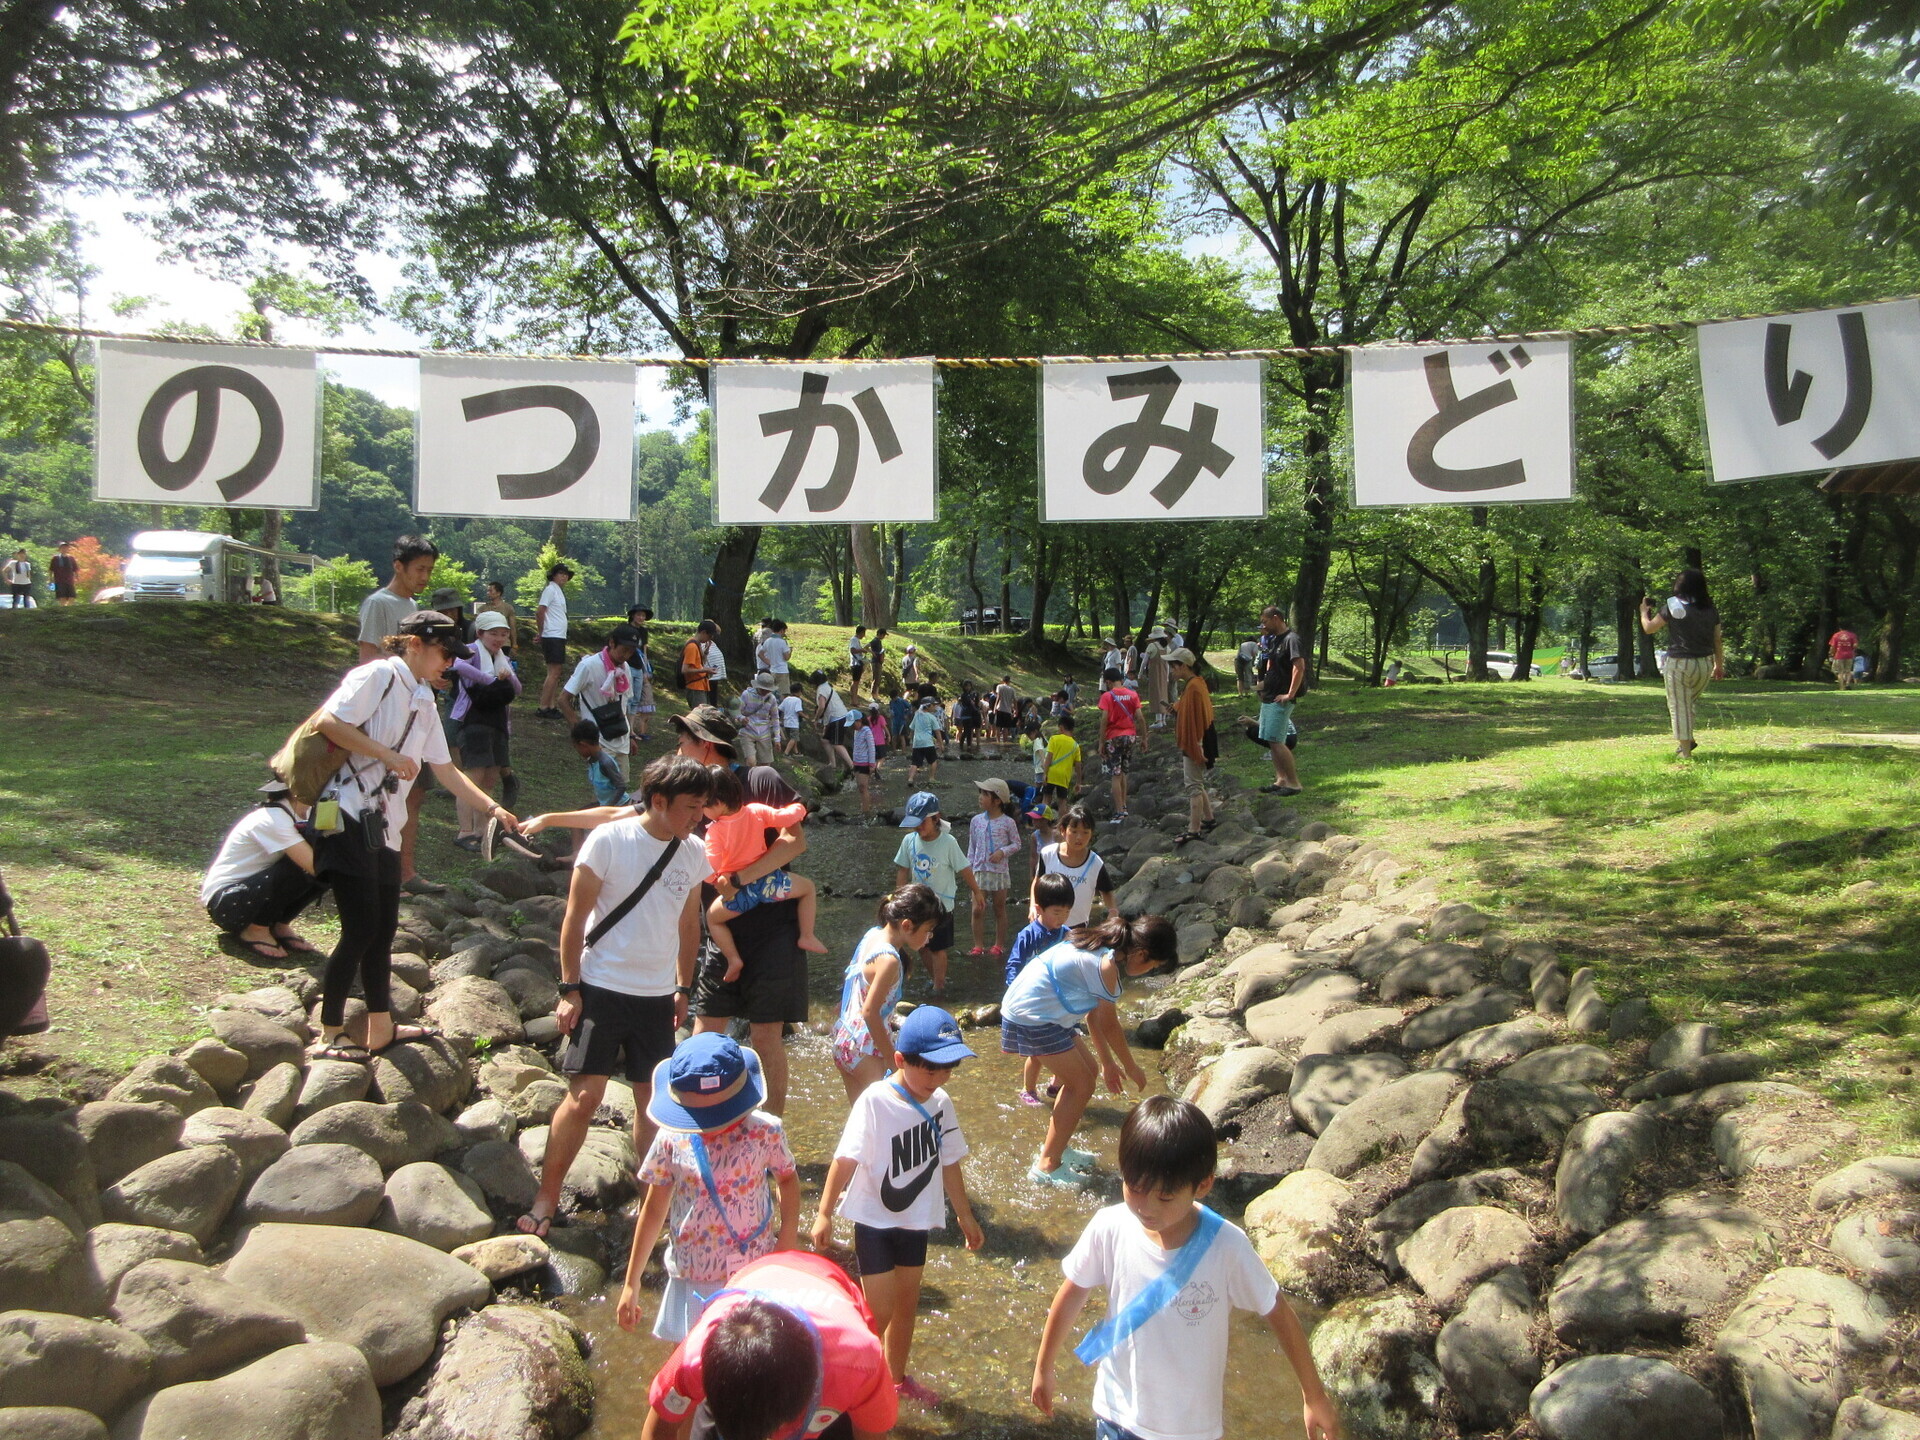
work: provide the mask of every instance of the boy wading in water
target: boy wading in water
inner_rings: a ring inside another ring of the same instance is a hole
[[[1097,1440],[1216,1440],[1224,1433],[1222,1400],[1231,1310],[1246,1309],[1264,1316],[1301,1386],[1307,1440],[1340,1440],[1340,1421],[1317,1373],[1303,1329],[1244,1232],[1199,1203],[1212,1189],[1217,1152],[1213,1126],[1195,1104],[1166,1096],[1153,1096],[1133,1108],[1118,1137],[1124,1203],[1099,1210],[1061,1266],[1066,1278],[1052,1302],[1035,1364],[1030,1398],[1043,1415],[1053,1416],[1054,1361],[1093,1289],[1107,1289],[1107,1315],[1074,1350],[1079,1360],[1099,1366],[1093,1400]]]

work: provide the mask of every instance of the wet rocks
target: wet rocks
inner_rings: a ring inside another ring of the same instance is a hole
[[[1438,1306],[1448,1310],[1458,1303],[1477,1282],[1520,1261],[1535,1242],[1531,1229],[1518,1215],[1492,1206],[1476,1205],[1449,1208],[1434,1216],[1399,1247],[1398,1258],[1408,1277]]]
[[[201,1145],[161,1157],[128,1174],[101,1195],[101,1214],[107,1219],[135,1225],[151,1225],[183,1231],[204,1245],[214,1237],[240,1193],[244,1173],[240,1160],[223,1145]]]
[[[1407,1295],[1391,1294],[1342,1301],[1325,1315],[1311,1336],[1311,1352],[1324,1384],[1341,1411],[1350,1434],[1384,1440],[1424,1440],[1433,1433],[1433,1417],[1444,1395],[1444,1380],[1433,1357],[1429,1321]]]
[[[1774,1242],[1765,1222],[1757,1213],[1708,1196],[1677,1195],[1608,1230],[1570,1257],[1549,1295],[1549,1314],[1557,1334],[1569,1344],[1593,1346],[1627,1342],[1636,1336],[1673,1336],[1687,1322],[1705,1315],[1728,1299],[1742,1275],[1771,1256]]]
[[[1458,1076],[1444,1070],[1413,1073],[1373,1091],[1341,1110],[1329,1123],[1316,1142],[1308,1161],[1311,1166],[1343,1178],[1379,1158],[1414,1148],[1434,1125],[1463,1081]]]
[[[380,1208],[384,1195],[380,1168],[373,1158],[358,1148],[340,1144],[320,1143],[296,1146],[261,1174],[251,1187],[240,1207],[240,1219],[249,1224],[273,1223],[298,1225],[357,1226],[369,1223]]]
[[[1544,1440],[1619,1440],[1630,1435],[1635,1440],[1718,1440],[1724,1430],[1720,1409],[1706,1386],[1667,1362],[1633,1355],[1588,1356],[1554,1371],[1532,1392],[1531,1415]]]
[[[114,1324],[62,1314],[15,1310],[0,1314],[0,1406],[78,1406],[104,1419],[115,1415],[131,1397],[149,1386],[153,1357],[144,1339]]]
[[[367,1360],[350,1345],[324,1342],[287,1346],[221,1378],[168,1387],[134,1407],[115,1427],[116,1440],[347,1440],[379,1440],[381,1429],[380,1399]]]
[[[639,1162],[629,1133],[596,1127],[590,1129],[563,1182],[563,1195],[572,1197],[576,1203],[595,1209],[612,1209],[636,1192],[635,1174]],[[529,1164],[537,1170],[544,1160],[548,1128],[543,1126],[520,1132],[516,1142]]]
[[[1474,1287],[1457,1314],[1440,1330],[1435,1343],[1435,1359],[1468,1424],[1480,1429],[1503,1430],[1528,1411],[1529,1397],[1540,1378],[1541,1363],[1532,1346],[1531,1335],[1537,1313],[1536,1303],[1522,1271],[1510,1268],[1497,1272]]]
[[[386,1181],[383,1204],[374,1221],[378,1228],[400,1234],[441,1250],[451,1250],[486,1237],[494,1226],[481,1186],[468,1177],[435,1162],[417,1162],[399,1167]]]
[[[300,1318],[313,1338],[350,1343],[365,1356],[375,1384],[391,1384],[416,1370],[434,1349],[441,1321],[455,1311],[487,1304],[492,1286],[478,1272],[441,1252],[404,1236],[357,1228],[267,1224],[254,1228],[225,1269],[226,1278]]]
[[[1746,1406],[1756,1440],[1827,1440],[1839,1405],[1847,1394],[1845,1363],[1862,1350],[1879,1345],[1892,1319],[1886,1306],[1846,1279],[1808,1268],[1789,1267],[1771,1273],[1752,1290],[1728,1318],[1715,1341],[1715,1353],[1725,1363]]]
[[[1171,1033],[1162,1052],[1161,1068],[1172,1084],[1183,1085],[1205,1057],[1219,1054],[1234,1046],[1247,1043],[1249,1038],[1245,1030],[1228,1020],[1199,1015],[1188,1020]]]
[[[464,1245],[452,1252],[454,1258],[469,1266],[495,1284],[544,1267],[550,1262],[550,1248],[545,1241],[536,1236],[516,1233],[491,1237]]]
[[[145,1340],[153,1355],[152,1384],[163,1387],[218,1374],[275,1349],[305,1341],[305,1327],[299,1319],[220,1277],[201,1264],[157,1258],[137,1267],[122,1279],[112,1315],[125,1329]]]
[[[1300,1295],[1318,1295],[1330,1273],[1338,1248],[1340,1232],[1354,1192],[1346,1183],[1323,1171],[1301,1168],[1249,1203],[1244,1218],[1249,1238],[1281,1288]]]
[[[1269,1095],[1285,1091],[1292,1071],[1286,1059],[1270,1048],[1256,1045],[1227,1050],[1211,1065],[1196,1073],[1189,1087],[1189,1096],[1217,1129]]]
[[[463,1321],[441,1354],[422,1392],[408,1403],[393,1434],[403,1440],[567,1440],[586,1428],[592,1416],[592,1386],[585,1359],[586,1340],[572,1320],[552,1310],[520,1305],[491,1307]]]
[[[1583,1118],[1567,1130],[1555,1179],[1555,1207],[1560,1223],[1573,1234],[1599,1234],[1612,1224],[1628,1180],[1654,1153],[1665,1131],[1661,1121],[1635,1112],[1606,1111]]]
[[[1288,1088],[1289,1104],[1298,1125],[1309,1134],[1318,1136],[1342,1109],[1377,1089],[1407,1074],[1407,1066],[1397,1056],[1385,1053],[1360,1054],[1317,1054],[1305,1057],[1294,1066]]]

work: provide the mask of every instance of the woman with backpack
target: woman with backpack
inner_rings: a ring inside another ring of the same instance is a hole
[[[476,641],[471,647],[471,658],[455,660],[451,668],[456,690],[447,715],[457,740],[463,771],[489,800],[509,765],[510,704],[522,694],[522,683],[506,651],[512,633],[506,617],[489,609],[475,618]],[[481,849],[488,813],[462,800],[457,803],[459,831],[454,844],[473,853]]]

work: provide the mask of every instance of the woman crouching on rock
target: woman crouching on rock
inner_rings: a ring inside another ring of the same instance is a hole
[[[430,1037],[430,1028],[392,1023],[390,993],[391,944],[396,930],[401,890],[399,848],[408,795],[424,761],[460,802],[511,827],[517,818],[495,803],[452,763],[430,688],[455,660],[472,657],[454,622],[439,611],[417,611],[400,622],[398,634],[384,638],[388,655],[353,668],[322,707],[319,732],[349,754],[315,806],[316,873],[332,887],[340,919],[340,938],[324,970],[320,1040],[311,1057],[363,1062],[390,1044]],[[368,1010],[364,1045],[353,1043],[345,1034],[345,1004],[357,974]]]

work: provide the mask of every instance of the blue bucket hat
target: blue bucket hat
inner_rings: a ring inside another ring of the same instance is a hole
[[[937,1065],[953,1064],[977,1054],[965,1044],[957,1021],[949,1012],[934,1006],[924,1005],[914,1009],[902,1022],[896,1038],[896,1047],[902,1055]]]
[[[682,1132],[706,1132],[724,1127],[764,1102],[765,1093],[758,1056],[722,1033],[712,1032],[696,1034],[678,1045],[670,1058],[656,1065],[646,1115],[662,1128]]]
[[[931,791],[916,792],[908,799],[898,828],[915,829],[928,818],[942,813],[939,797]]]

